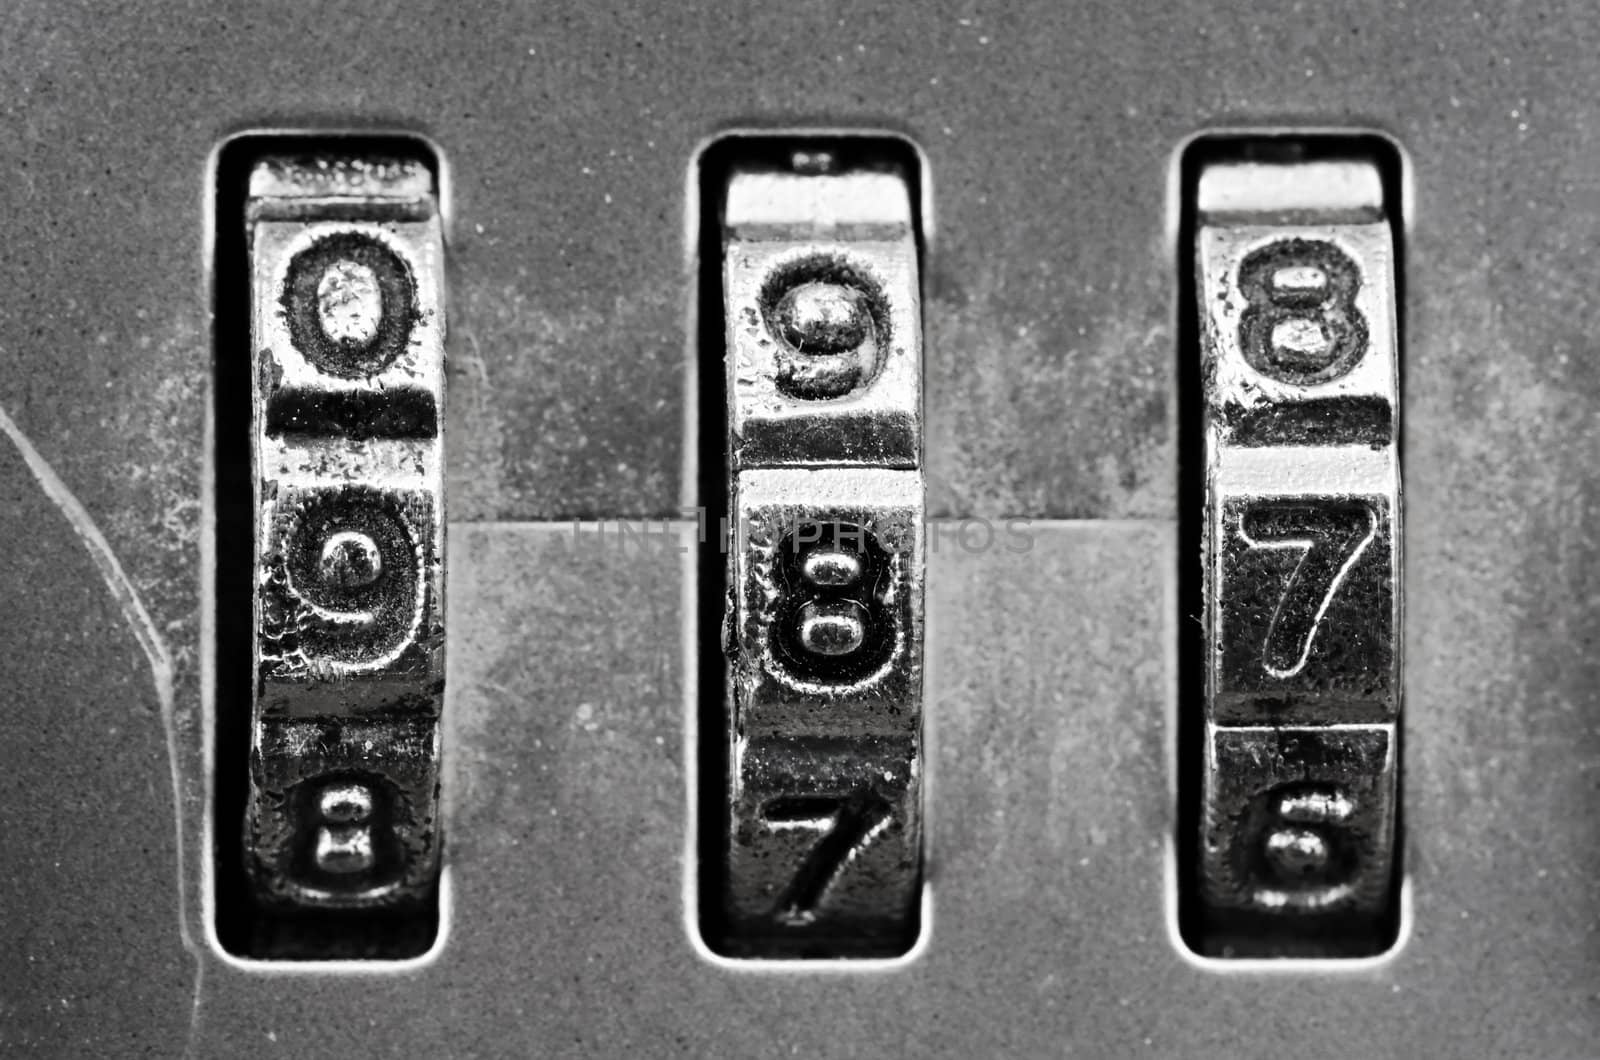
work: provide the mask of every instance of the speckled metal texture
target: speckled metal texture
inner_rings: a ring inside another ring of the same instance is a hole
[[[1195,259],[1192,336],[1182,342],[1203,391],[1188,407],[1201,420],[1205,461],[1180,499],[1180,555],[1199,544],[1204,572],[1187,571],[1202,599],[1180,599],[1180,609],[1198,604],[1203,629],[1189,632],[1193,668],[1180,645],[1178,710],[1192,725],[1179,733],[1180,764],[1200,773],[1198,786],[1180,785],[1179,806],[1193,806],[1200,834],[1192,853],[1180,842],[1180,886],[1190,890],[1192,904],[1180,901],[1181,931],[1197,952],[1223,957],[1372,956],[1393,946],[1399,926],[1399,726],[1403,669],[1403,552],[1394,221],[1400,204],[1386,214],[1380,164],[1359,156],[1339,160],[1217,161],[1192,167],[1193,234],[1180,240]],[[1304,141],[1282,138],[1239,148],[1292,150]]]
[[[834,959],[899,957],[915,946],[922,903],[924,534],[921,299],[915,176],[877,156],[870,140],[832,146],[776,138],[726,141],[727,175],[701,157],[701,292],[712,288],[698,352],[700,406],[710,417],[725,407],[726,431],[706,423],[699,442],[701,501],[727,518],[728,534],[708,534],[691,575],[701,602],[690,635],[699,646],[699,770],[698,929],[707,947],[728,957]],[[786,146],[786,164],[769,167],[755,158]]]
[[[1585,1057],[1600,1029],[1600,837],[1594,823],[1600,709],[1595,248],[1600,242],[1600,32],[1591,3],[1124,4],[424,5],[386,6],[11,3],[0,36],[0,429],[0,587],[9,615],[0,734],[0,1047],[16,1055],[674,1054]],[[856,974],[741,972],[697,954],[685,914],[688,740],[683,559],[673,545],[574,548],[569,517],[672,515],[683,499],[693,287],[685,212],[696,148],[732,126],[888,126],[923,147],[935,208],[926,281],[926,461],[933,514],[1034,519],[1030,553],[928,548],[928,921],[924,945],[903,966]],[[208,407],[213,351],[207,266],[208,157],[236,130],[354,125],[426,133],[445,159],[451,323],[447,933],[436,957],[386,974],[285,974],[223,960],[206,934],[204,812],[212,553]],[[1376,127],[1408,152],[1403,382],[1406,509],[1405,933],[1394,955],[1348,968],[1220,968],[1193,961],[1173,935],[1174,685],[1178,367],[1174,158],[1185,138],[1210,127]]]

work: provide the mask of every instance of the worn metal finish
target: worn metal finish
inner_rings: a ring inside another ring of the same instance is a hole
[[[735,509],[743,536],[732,557],[735,588],[728,680],[732,722],[722,924],[710,928],[717,947],[739,955],[879,956],[903,953],[916,938],[921,882],[923,504],[921,476],[914,469],[786,469],[745,471],[738,478]]]
[[[442,236],[432,176],[419,161],[350,155],[264,158],[252,171],[246,208],[250,239],[256,490],[259,525],[255,551],[254,723],[243,855],[258,901],[282,911],[401,910],[435,902],[440,863],[439,720],[444,688],[444,513],[442,432],[445,378]],[[269,943],[256,956],[280,956]]]
[[[1187,930],[1200,950],[1224,955],[1371,954],[1389,946],[1397,918],[1395,847],[1401,666],[1401,522],[1394,250],[1378,169],[1370,161],[1211,163],[1199,173],[1195,257],[1205,449],[1204,546],[1205,727],[1200,797],[1199,914]]]
[[[724,234],[722,307],[725,324],[731,514],[726,680],[727,810],[704,883],[718,894],[704,930],[713,948],[731,955],[765,957],[897,956],[917,937],[922,871],[922,690],[924,486],[921,471],[921,344],[916,232],[906,174],[839,168],[828,153],[796,151],[793,173],[734,165],[720,207]]]
[[[0,737],[0,1042],[10,1055],[648,1055],[1306,1057],[1586,1056],[1600,1031],[1600,838],[1593,813],[1600,679],[1596,357],[1600,55],[1591,0],[1471,6],[1437,0],[1306,5],[1154,3],[651,5],[594,2],[356,5],[150,2],[121,6],[14,0],[0,18],[0,216],[0,409],[55,478],[43,480],[9,435],[0,438],[0,583],[9,616]],[[599,548],[563,520],[671,515],[685,496],[685,182],[699,146],[725,128],[798,123],[899,128],[925,151],[939,218],[925,261],[926,463],[930,514],[1033,520],[1032,552],[962,550],[947,523],[929,537],[927,860],[933,911],[914,959],[871,972],[705,960],[684,925],[686,671],[677,642],[686,616],[677,544]],[[208,445],[207,157],[224,137],[243,128],[357,126],[426,131],[445,160],[450,253],[448,931],[434,961],[390,972],[235,964],[204,933]],[[1186,558],[1170,528],[1178,497],[1176,282],[1190,260],[1173,239],[1174,150],[1199,129],[1239,127],[1374,126],[1396,135],[1411,162],[1405,267],[1406,668],[1405,829],[1409,927],[1395,953],[1369,962],[1195,962],[1166,925],[1176,883],[1172,649],[1181,641],[1168,573]],[[109,550],[96,553],[44,482],[68,489]]]
[[[906,174],[893,171],[775,172],[746,169],[729,180],[723,205],[725,318],[727,329],[730,456],[732,468],[844,466],[919,467],[922,450],[921,308],[915,222]]]

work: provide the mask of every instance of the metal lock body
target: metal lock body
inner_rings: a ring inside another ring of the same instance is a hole
[[[1205,708],[1198,877],[1202,951],[1222,955],[1348,955],[1381,952],[1393,939],[1397,893],[1395,835],[1401,683],[1401,521],[1394,243],[1378,168],[1362,160],[1218,161],[1201,170],[1196,193],[1195,265],[1203,391]]]
[[[729,546],[723,710],[726,813],[713,862],[714,913],[705,935],[715,950],[744,957],[884,957],[904,953],[918,936],[921,887],[922,674],[924,489],[921,468],[921,333],[916,219],[907,175],[897,167],[844,167],[830,154],[795,153],[793,169],[734,165],[722,190],[721,273],[726,346],[727,450],[733,535]]]
[[[1600,831],[1600,562],[1597,152],[1600,30],[1593,0],[1331,4],[720,4],[272,4],[13,2],[6,5],[5,239],[0,257],[0,585],[7,607],[0,896],[0,1054],[11,1056],[630,1056],[1283,1058],[1588,1057],[1600,1032]],[[801,125],[851,129],[866,122],[900,131],[923,151],[922,210],[926,505],[924,925],[915,949],[895,962],[723,960],[698,943],[725,844],[725,792],[724,553],[714,545],[689,586],[680,507],[727,503],[723,382],[720,231],[701,157],[742,129],[740,148]],[[1202,141],[1312,139],[1307,134],[1393,137],[1400,178],[1385,202],[1400,256],[1405,587],[1400,923],[1396,942],[1372,959],[1225,960],[1203,958],[1198,849],[1205,725],[1202,397],[1194,245],[1182,226]],[[249,781],[254,527],[245,198],[248,168],[294,132],[341,152],[393,129],[431,136],[448,252],[448,628],[439,939],[416,960],[269,962],[228,915],[251,893],[241,852]],[[613,548],[617,521],[651,530]]]
[[[444,312],[442,232],[433,173],[414,159],[332,154],[263,158],[250,173],[247,203],[256,505],[254,564],[253,720],[244,858],[255,901],[280,914],[398,914],[435,904],[440,867],[439,750],[444,671]]]

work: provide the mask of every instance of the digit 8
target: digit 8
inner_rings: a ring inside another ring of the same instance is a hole
[[[313,886],[335,891],[362,892],[391,885],[401,858],[392,828],[392,797],[386,785],[372,775],[336,774],[305,781],[292,792],[289,801],[298,808],[300,844],[295,860],[295,874]]]
[[[1286,238],[1247,254],[1239,268],[1239,288],[1248,303],[1240,318],[1239,339],[1244,358],[1257,373],[1285,383],[1306,386],[1328,382],[1347,374],[1363,357],[1368,343],[1368,323],[1354,302],[1361,285],[1360,271],[1348,254],[1329,241]]]
[[[802,524],[780,542],[775,560],[775,580],[778,593],[773,609],[772,649],[775,659],[799,681],[831,686],[849,685],[868,678],[886,664],[896,648],[894,618],[884,598],[891,567],[888,555],[866,527],[838,522]]]

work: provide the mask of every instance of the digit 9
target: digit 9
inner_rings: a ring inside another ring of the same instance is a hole
[[[398,500],[372,489],[358,487],[315,494],[296,503],[284,534],[284,571],[291,596],[298,604],[294,633],[299,651],[311,667],[325,666],[341,673],[379,671],[391,664],[418,635],[423,618],[426,592],[419,537]]]

